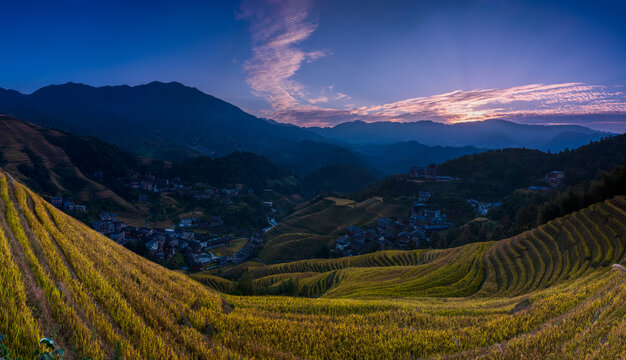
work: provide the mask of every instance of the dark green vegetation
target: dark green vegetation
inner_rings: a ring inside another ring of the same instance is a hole
[[[541,205],[537,218],[537,224],[543,224],[551,220],[556,218],[584,208],[594,203],[613,197],[613,196],[626,193],[626,161],[623,165],[615,167],[611,172],[601,172],[601,179],[583,183],[576,187],[569,187],[563,191],[555,198]]]
[[[60,195],[73,197],[79,203],[91,203],[93,212],[104,208],[113,208],[126,213],[137,214],[132,205],[105,185],[92,179],[94,172],[88,167],[93,164],[105,165],[111,163],[110,169],[128,169],[124,165],[127,161],[118,161],[121,153],[112,151],[113,147],[94,139],[93,142],[86,139],[79,142],[72,136],[59,131],[44,128],[9,117],[0,116],[0,153],[3,160],[2,167],[19,179],[37,191],[48,196]],[[94,158],[92,162],[81,156],[84,154]],[[105,161],[100,157],[108,157]]]
[[[370,166],[377,169],[386,174],[395,174],[406,173],[413,166],[425,166],[432,163],[441,163],[461,156],[483,152],[486,150],[470,146],[459,147],[445,146],[428,146],[416,141],[408,141],[389,144],[366,144],[346,145],[355,152],[363,156]]]
[[[540,180],[548,171],[557,170],[565,172],[564,186],[575,186],[584,181],[589,181],[599,176],[599,171],[609,171],[615,166],[623,164],[626,160],[626,134],[602,139],[572,150],[567,150],[557,153],[545,153],[540,151],[527,149],[509,149],[488,151],[483,153],[465,156],[445,162],[438,166],[438,174],[461,178],[457,191],[463,194],[474,194],[473,197],[484,200],[497,200],[509,194],[516,189],[541,184]]]
[[[357,193],[363,190],[377,179],[374,175],[367,171],[357,165],[351,164],[346,165],[340,164],[335,165],[328,165],[311,172],[308,176],[303,179],[304,185],[309,192],[314,195],[324,192]]]
[[[190,158],[178,163],[172,163],[142,158],[119,149],[96,138],[87,138],[41,127],[9,117],[0,117],[0,151],[3,161],[3,168],[44,195],[70,197],[76,202],[88,206],[88,213],[75,213],[84,221],[92,221],[102,210],[115,212],[123,219],[137,225],[143,225],[144,219],[152,223],[170,224],[182,214],[200,211],[210,215],[223,215],[229,225],[254,228],[263,228],[267,225],[266,210],[260,199],[274,201],[281,212],[286,213],[297,203],[303,201],[301,180],[261,156],[249,153],[236,152],[223,158],[212,159],[207,157]],[[218,202],[198,201],[192,198],[148,194],[148,204],[137,203],[138,196],[142,191],[132,189],[119,181],[135,174],[144,175],[149,173],[159,178],[179,178],[190,185],[199,182],[218,188],[243,184],[254,189],[253,195],[238,197],[232,206],[226,206]]]
[[[450,229],[433,235],[430,246],[444,248],[482,241],[497,240],[515,235],[555,218],[618,195],[626,194],[626,181],[623,164],[626,159],[626,135],[619,135],[588,144],[579,148],[554,154],[528,149],[516,149],[494,150],[450,160],[437,167],[437,175],[448,175],[459,179],[448,182],[440,182],[410,178],[406,175],[397,175],[386,177],[354,198],[358,201],[375,196],[383,197],[387,201],[409,203],[416,201],[419,190],[429,190],[434,194],[428,205],[444,211],[456,226]],[[491,202],[498,201],[502,204],[489,210],[488,218],[473,220],[476,216],[466,200],[471,198]],[[543,179],[544,175],[551,170],[564,170],[565,178],[560,187],[553,189]],[[546,186],[549,190],[528,190],[530,185]]]

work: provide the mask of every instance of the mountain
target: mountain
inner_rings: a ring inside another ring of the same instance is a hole
[[[353,164],[337,164],[333,165],[326,165],[310,173],[303,181],[306,187],[315,195],[321,192],[359,193],[376,180],[377,177],[361,167]]]
[[[428,146],[415,141],[407,141],[388,144],[359,144],[345,145],[355,153],[362,156],[370,166],[377,169],[386,174],[392,174],[407,173],[412,166],[427,166],[432,163],[439,164],[458,157],[482,152],[486,150],[470,146],[460,147],[436,146]]]
[[[585,181],[589,181],[597,177],[600,171],[609,171],[615,166],[623,164],[626,160],[626,133],[593,142],[575,149],[556,153],[545,153],[537,150],[523,149],[512,149],[494,150],[477,154],[464,156],[443,163],[437,168],[438,174],[461,178],[465,182],[468,189],[481,185],[487,190],[504,194],[517,188],[535,185],[547,172],[555,170],[564,172],[563,186],[575,186]]]
[[[103,184],[93,180],[93,172],[77,164],[74,157],[75,153],[83,155],[92,155],[89,160],[89,164],[97,164],[99,159],[87,145],[90,141],[80,140],[63,132],[46,128],[8,116],[0,115],[0,166],[17,178],[38,191],[49,196],[68,194],[73,194],[78,202],[108,202],[122,211],[132,213],[137,212],[132,205]],[[92,149],[97,149],[98,154],[111,154],[110,158],[124,163],[123,156],[116,152],[110,153],[110,147],[94,139]],[[62,145],[70,140],[80,141],[80,145],[73,148]],[[127,166],[134,165],[126,160]],[[75,149],[78,151],[66,151],[70,149]]]
[[[73,83],[47,86],[27,95],[15,91],[0,89],[0,113],[6,113],[44,126],[56,128],[82,135],[94,136],[134,153],[151,158],[177,160],[202,154],[214,156],[222,156],[238,150],[248,151],[267,156],[277,164],[293,162],[291,150],[312,145],[317,149],[324,148],[329,152],[340,150],[335,146],[326,145],[322,137],[297,126],[282,124],[255,117],[228,103],[198,90],[175,82],[169,83],[153,82],[145,85],[135,86],[112,86],[96,87]],[[315,169],[307,166],[308,161],[304,159],[296,164],[307,171]],[[303,139],[310,141],[302,144]],[[341,159],[342,154],[338,154],[337,158]]]
[[[6,113],[37,124],[83,135],[96,137],[132,153],[155,159],[175,161],[202,155],[221,157],[237,150],[256,153],[302,177],[326,165],[355,164],[376,175],[406,172],[411,166],[442,162],[459,156],[496,148],[523,147],[554,151],[576,147],[610,135],[578,126],[551,126],[523,125],[501,120],[497,120],[449,125],[428,121],[408,123],[381,122],[377,123],[351,122],[338,125],[332,128],[303,128],[253,116],[226,102],[193,88],[174,82],[169,83],[154,82],[144,85],[95,87],[74,83],[47,86],[29,94],[22,94],[16,91],[0,89],[0,113]]]
[[[234,296],[214,291],[180,273],[169,271],[136,255],[61,212],[4,173],[0,172],[0,305],[0,349],[5,357],[28,357],[36,350],[64,349],[65,358],[186,359],[247,358],[373,358],[385,359],[439,357],[475,358],[479,356],[516,358],[573,357],[621,358],[625,357],[623,317],[626,301],[626,272],[623,268],[626,198],[618,197],[505,241],[472,244],[448,250],[390,251],[334,260],[314,260],[251,268],[251,289],[288,283],[298,297]],[[243,280],[232,287],[245,289]],[[44,336],[48,345],[38,346]],[[228,280],[218,280],[227,288]]]
[[[573,125],[545,126],[541,125],[525,125],[499,119],[452,124],[446,124],[429,121],[407,122],[403,123],[395,122],[383,122],[367,123],[360,121],[342,123],[331,128],[307,128],[311,131],[328,138],[347,143],[358,144],[387,144],[408,141],[417,141],[423,144],[433,146],[448,146],[459,147],[470,146],[487,149],[493,149],[511,147],[524,147],[549,151],[558,151],[568,148],[572,148],[612,134],[593,130],[581,126]]]
[[[221,189],[241,184],[254,190],[249,200],[258,205],[249,215],[255,215],[259,222],[266,223],[266,211],[260,199],[273,201],[277,204],[276,209],[280,212],[282,207],[288,209],[305,200],[303,194],[309,194],[298,177],[264,157],[253,153],[235,152],[224,157],[214,158],[199,156],[172,163],[145,158],[127,152],[94,137],[85,137],[43,127],[8,116],[0,115],[0,167],[48,198],[55,196],[71,197],[77,203],[87,206],[87,212],[75,215],[84,221],[91,221],[102,211],[114,212],[126,222],[139,226],[146,220],[153,225],[168,226],[182,214],[197,210],[217,215],[227,210],[210,202],[193,201],[191,196],[186,197],[161,194],[131,188],[119,180],[130,182],[133,178],[138,181],[148,176],[154,176],[159,179],[178,179],[188,185],[200,183]],[[137,201],[140,194],[145,194],[150,200],[149,205]]]

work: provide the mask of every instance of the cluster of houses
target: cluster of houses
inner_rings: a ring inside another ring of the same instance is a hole
[[[409,175],[412,179],[413,178],[425,180],[438,181],[446,182],[448,181],[457,180],[459,179],[448,176],[437,176],[437,168],[435,164],[431,164],[430,166],[424,167],[415,166],[410,168]]]
[[[219,216],[210,216],[207,220],[203,220],[199,218],[191,217],[181,218],[178,227],[182,229],[193,229],[210,230],[212,234],[217,234],[225,232],[232,229],[227,228],[224,223],[223,219]]]
[[[467,201],[468,203],[477,215],[479,215],[483,216],[487,215],[490,209],[501,205],[501,202],[481,202],[475,199],[468,199]]]
[[[117,179],[118,183],[135,190],[142,192],[138,197],[138,202],[143,203],[148,202],[148,193],[154,193],[166,195],[174,195],[182,197],[192,197],[198,200],[215,200],[227,204],[232,203],[232,198],[244,193],[251,194],[255,193],[253,189],[242,184],[237,184],[229,188],[218,189],[201,183],[189,184],[182,182],[180,178],[176,177],[172,179],[161,179],[149,173],[144,175],[132,172],[129,178],[122,177]]]
[[[183,218],[177,228],[163,228],[131,227],[118,220],[115,214],[104,212],[99,214],[99,219],[91,224],[92,228],[122,245],[137,241],[151,257],[162,263],[169,261],[178,253],[182,254],[185,260],[185,265],[182,269],[195,271],[210,268],[220,267],[227,264],[243,262],[253,257],[262,245],[264,239],[258,234],[250,234],[246,231],[227,229],[221,217],[211,217],[209,222],[202,222],[195,218]],[[245,238],[250,237],[246,245],[232,256],[217,256],[209,250],[222,246],[231,245],[233,238]],[[210,227],[211,232],[196,232],[192,230],[205,224]],[[225,230],[234,230],[226,235]]]
[[[564,172],[560,171],[550,171],[545,175],[544,179],[548,184],[554,188],[558,187],[563,181],[565,179],[565,175]]]
[[[355,226],[350,227],[346,229],[346,234],[336,240],[335,254],[342,256],[351,256],[379,250],[419,248],[428,246],[430,235],[434,232],[446,230],[450,227],[447,216],[439,210],[433,209],[419,201],[414,204],[409,216],[399,216],[394,219],[388,218],[378,218],[375,227],[367,229]]]
[[[67,213],[77,212],[78,213],[83,213],[87,212],[87,206],[75,203],[71,197],[65,198],[59,196],[56,197],[51,197],[50,202],[53,206]]]
[[[561,171],[554,170],[547,173],[541,180],[541,182],[546,183],[551,187],[555,188],[559,187],[565,178],[565,173]],[[529,190],[542,191],[549,190],[550,188],[546,186],[537,185],[533,185],[528,187]]]
[[[98,216],[98,220],[91,223],[91,227],[95,230],[107,236],[117,242],[121,244],[126,244],[126,239],[127,227],[125,223],[117,220],[117,215],[112,213],[106,212],[101,212]]]

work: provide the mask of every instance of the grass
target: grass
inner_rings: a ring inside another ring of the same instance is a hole
[[[230,256],[234,255],[237,251],[241,250],[248,242],[248,238],[238,238],[232,240],[231,244],[218,247],[211,249],[211,252],[218,256]]]
[[[241,296],[225,295],[233,284],[219,277],[203,274],[186,275],[165,269],[134,254],[55,209],[25,187],[0,174],[0,298],[0,333],[6,334],[12,357],[28,357],[40,338],[54,333],[57,344],[67,350],[66,358],[112,359],[118,341],[123,359],[238,359],[243,358],[306,359],[522,358],[578,358],[617,359],[626,357],[626,274],[609,266],[624,261],[626,215],[622,198],[608,201],[513,238],[443,250],[387,251],[350,258],[300,261],[291,263],[249,267],[257,285],[274,286],[296,277],[301,297]],[[39,294],[41,303],[28,300]]]

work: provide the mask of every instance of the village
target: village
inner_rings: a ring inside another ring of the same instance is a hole
[[[154,175],[150,173],[142,175],[136,172],[131,172],[130,177],[123,177],[117,178],[117,182],[122,186],[141,192],[137,198],[137,202],[144,203],[148,201],[148,194],[153,193],[165,195],[175,195],[181,197],[192,197],[197,200],[214,200],[224,204],[230,204],[233,198],[242,194],[246,194],[250,195],[254,194],[254,189],[241,184],[237,184],[232,187],[219,189],[202,183],[189,184],[182,182],[178,176],[171,179],[165,178],[158,178]],[[97,178],[102,178],[102,172],[97,172],[93,175]]]
[[[90,224],[93,229],[110,238],[119,244],[130,248],[138,253],[162,264],[170,264],[182,270],[196,271],[209,269],[230,264],[237,264],[253,258],[263,243],[260,233],[227,226],[221,216],[210,216],[206,218],[182,217],[176,225],[168,228],[133,227],[118,219],[117,214],[105,211],[97,213],[97,219]],[[149,194],[172,195],[182,197],[192,197],[196,200],[213,200],[225,205],[230,205],[233,199],[241,194],[254,194],[253,189],[240,184],[220,189],[199,183],[193,184],[185,184],[179,178],[167,179],[160,179],[149,173],[144,176],[132,171],[130,177],[116,178],[117,184],[138,192],[135,203],[147,203]],[[70,197],[54,196],[49,201],[53,206],[69,214],[87,213],[89,207],[77,203]],[[237,246],[237,250],[228,256],[221,256],[210,250],[225,247],[232,247],[235,242],[244,246]],[[278,223],[268,216],[268,227],[262,231],[267,231]],[[270,214],[275,212],[272,202],[265,202]],[[102,171],[98,171],[93,174],[96,179],[101,180],[104,175]]]
[[[376,220],[375,225],[369,228],[363,228],[356,226],[347,227],[345,235],[336,239],[335,254],[339,256],[351,256],[380,250],[393,249],[407,249],[427,247],[430,235],[434,232],[448,229],[451,225],[448,221],[447,216],[439,210],[432,209],[425,203],[432,197],[432,192],[420,189],[417,200],[412,207],[409,216],[399,216],[393,219],[384,217]]]
[[[178,224],[169,228],[132,227],[117,219],[117,215],[107,212],[101,212],[96,220],[91,223],[92,228],[122,245],[140,244],[140,252],[160,263],[165,265],[177,256],[179,268],[183,270],[196,271],[218,268],[229,264],[238,264],[252,259],[262,246],[264,241],[261,234],[272,229],[277,223],[275,219],[268,217],[268,226],[260,232],[252,232],[226,226],[220,216],[211,216],[206,219],[188,217],[182,218]],[[380,250],[426,248],[430,246],[430,236],[435,232],[447,230],[452,226],[445,213],[427,204],[433,195],[431,190],[419,190],[417,197],[408,215],[391,218],[378,218],[371,226],[364,228],[357,226],[348,227],[344,235],[336,239],[336,244],[332,252],[334,256],[352,256]],[[230,204],[233,198],[243,193],[253,194],[253,189],[240,184],[227,188],[220,189],[199,183],[193,184],[184,184],[179,178],[167,179],[159,179],[149,173],[142,176],[133,172],[130,177],[116,179],[120,185],[140,192],[137,199],[138,203],[147,202],[148,193],[156,193],[164,195],[191,196],[197,200],[215,200],[225,204]],[[431,165],[427,167],[412,167],[409,174],[410,177],[426,181],[445,182],[459,179],[437,175],[436,166]],[[87,206],[74,203],[73,198],[51,197],[52,205],[67,212],[86,212]],[[486,216],[491,208],[499,206],[501,202],[484,202],[474,199],[466,200],[477,216]],[[244,239],[246,244],[229,256],[216,254],[210,250],[231,245],[235,242]],[[564,177],[562,172],[552,170],[543,180],[553,187],[559,186]],[[270,208],[270,214],[275,212],[271,202],[265,202]],[[95,172],[94,177],[102,177],[102,172]]]
[[[223,266],[227,264],[238,264],[252,258],[264,242],[260,233],[252,233],[225,226],[223,221],[220,217],[212,216],[209,221],[201,221],[195,218],[183,218],[177,226],[169,228],[132,227],[117,219],[117,215],[103,211],[99,216],[99,220],[95,221],[91,224],[92,228],[122,245],[138,244],[144,254],[160,263],[164,264],[177,256],[184,259],[181,270],[197,271],[210,269]],[[218,256],[210,250],[231,245],[234,240],[246,240],[245,245],[238,250],[231,256]]]

